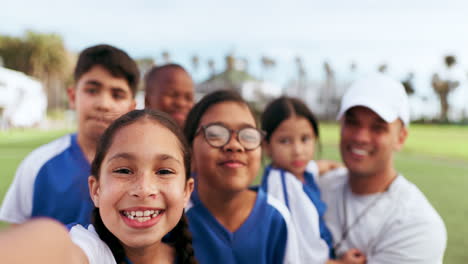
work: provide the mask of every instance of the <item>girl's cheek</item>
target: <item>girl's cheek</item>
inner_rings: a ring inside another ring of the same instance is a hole
[[[164,186],[161,190],[165,192],[166,196],[167,197],[171,197],[171,199],[174,202],[183,204],[186,201],[184,200],[186,192],[185,179],[184,182],[179,182],[172,184]]]

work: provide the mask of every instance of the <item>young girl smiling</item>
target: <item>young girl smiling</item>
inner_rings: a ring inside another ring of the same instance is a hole
[[[93,224],[86,228],[78,224],[70,225],[70,237],[58,239],[64,232],[51,223],[34,222],[25,226],[24,230],[31,234],[41,234],[39,228],[50,228],[50,237],[61,244],[52,247],[49,243],[30,245],[34,249],[42,248],[50,253],[51,264],[60,257],[63,263],[103,264],[120,263],[148,264],[153,263],[196,263],[191,244],[191,238],[183,211],[193,189],[193,181],[190,177],[190,162],[189,149],[184,137],[177,124],[165,114],[148,110],[135,110],[119,118],[105,131],[97,148],[96,155],[92,163],[92,174],[89,178],[90,195],[95,205]],[[29,235],[25,237],[20,226],[17,233],[6,234],[10,241],[23,238],[34,241]],[[31,256],[31,260],[40,255],[40,250],[30,250],[36,254]],[[55,247],[66,251],[54,253]]]
[[[193,237],[196,258],[201,263],[266,263],[300,263],[304,261],[299,254],[295,230],[291,223],[287,208],[274,198],[267,195],[261,190],[249,187],[260,169],[261,153],[260,145],[264,134],[257,129],[254,117],[246,102],[236,93],[228,91],[218,91],[206,96],[194,106],[187,119],[184,131],[192,148],[193,170],[196,182],[196,187],[186,211]]]

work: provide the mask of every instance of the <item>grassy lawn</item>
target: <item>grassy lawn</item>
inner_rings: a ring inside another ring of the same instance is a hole
[[[412,125],[410,129],[410,135],[403,151],[397,154],[396,163],[398,170],[421,189],[444,219],[449,235],[448,244],[444,263],[453,264],[468,263],[468,252],[464,250],[468,245],[468,229],[465,224],[465,217],[468,217],[468,201],[463,194],[468,188],[468,127],[452,126],[432,126]],[[0,165],[3,171],[0,183],[0,199],[2,199],[12,179],[17,166],[21,161],[31,150],[69,131],[46,131],[28,130],[26,131],[0,132]],[[323,149],[320,157],[340,160],[337,146],[339,135],[338,127],[333,124],[321,124],[321,130]]]

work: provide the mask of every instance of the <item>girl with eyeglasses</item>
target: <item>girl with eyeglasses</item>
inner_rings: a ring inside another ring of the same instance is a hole
[[[320,191],[317,184],[318,176],[330,170],[340,166],[337,162],[324,160],[317,161],[313,160],[316,148],[319,144],[319,134],[318,121],[305,104],[299,99],[283,96],[271,102],[266,108],[261,118],[262,128],[266,133],[264,145],[264,150],[271,160],[271,164],[265,168],[261,186],[264,191],[278,199],[288,207],[292,217],[292,221],[298,230],[298,237],[302,252],[311,263],[365,263],[365,257],[359,250],[353,249],[346,253],[339,260],[334,260],[332,236],[324,220],[326,206],[320,197]]]
[[[210,263],[223,264],[246,263],[266,264],[279,263],[304,263],[299,254],[295,229],[291,224],[287,208],[278,201],[261,190],[249,187],[259,171],[261,163],[261,147],[263,133],[257,129],[255,119],[247,103],[236,93],[229,91],[217,91],[206,96],[194,106],[188,116],[184,130],[189,143],[192,148],[192,171],[195,176],[195,188],[186,211],[193,238],[196,259],[203,264]]]

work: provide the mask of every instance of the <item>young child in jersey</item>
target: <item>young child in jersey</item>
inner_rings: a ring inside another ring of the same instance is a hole
[[[240,263],[270,264],[279,263],[310,263],[299,255],[295,228],[291,225],[289,212],[285,206],[259,189],[249,187],[259,171],[261,163],[261,145],[263,134],[257,127],[253,114],[246,102],[237,93],[230,91],[217,91],[207,95],[193,107],[188,116],[184,129],[185,134],[192,149],[192,172],[195,177],[195,189],[186,210],[190,229],[192,233],[196,259],[202,264],[217,263],[231,264]]]
[[[19,167],[0,208],[0,220],[14,224],[20,224],[31,218],[44,216],[53,218],[65,224],[78,223],[85,225],[89,224],[93,204],[89,196],[88,184],[87,180],[90,173],[90,163],[93,159],[98,141],[105,129],[116,119],[120,116],[135,108],[134,96],[138,86],[139,72],[136,64],[126,52],[110,45],[97,45],[88,48],[81,52],[76,65],[74,75],[74,84],[67,90],[70,106],[77,112],[77,133],[66,135],[38,148],[32,152],[24,159]]]
[[[64,240],[62,229],[46,220],[36,220],[10,230],[10,234],[0,235],[0,249],[5,243],[22,241],[31,247],[34,256],[39,257],[38,248],[46,250],[53,260],[62,259],[63,263],[109,264],[114,263],[196,263],[194,256],[184,211],[193,189],[193,181],[190,177],[190,150],[182,132],[176,123],[165,113],[148,110],[134,110],[117,119],[104,133],[98,146],[91,167],[92,175],[88,178],[90,194],[95,206],[93,223],[86,228],[78,224],[70,224],[70,237]],[[50,237],[57,240],[56,244],[51,241],[35,245],[27,241],[42,241],[38,235],[46,233],[38,228],[50,229]],[[1,252],[3,257],[19,260],[24,259],[20,252]],[[69,252],[57,252],[55,248],[64,250]]]
[[[91,168],[92,175],[89,180],[90,194],[96,207],[93,213],[95,226],[85,229],[79,225],[71,228],[70,233],[74,241],[83,249],[91,263],[103,263],[102,257],[115,258],[117,263],[147,263],[151,259],[161,259],[165,263],[194,263],[187,225],[183,210],[189,199],[193,188],[193,181],[190,177],[190,152],[184,137],[177,124],[165,114],[148,110],[136,110],[120,118],[104,133]],[[112,250],[112,255],[96,252],[96,248],[105,248],[105,244]],[[173,229],[168,239],[172,244],[161,243],[161,239]],[[94,228],[101,240],[95,240]]]
[[[117,119],[105,132],[99,144],[92,165],[92,174],[89,178],[90,195],[96,207],[93,212],[94,216],[93,224],[86,228],[78,224],[70,226],[69,237],[65,239],[60,226],[38,219],[8,231],[20,233],[0,235],[0,248],[4,248],[1,241],[17,243],[20,247],[31,247],[32,257],[45,257],[35,249],[42,248],[50,254],[51,263],[84,263],[88,264],[143,263],[196,263],[191,244],[191,238],[184,213],[184,208],[189,200],[193,187],[193,181],[190,177],[190,150],[182,132],[176,123],[165,113],[148,110],[135,110]],[[57,240],[55,245],[52,240],[40,245],[18,240],[42,240],[37,236],[45,233],[40,228],[50,229],[50,237]],[[11,259],[24,261],[24,256],[9,256],[16,255],[3,252],[2,256]],[[57,248],[62,251],[51,250]]]
[[[283,96],[271,102],[266,108],[261,118],[262,128],[266,133],[264,147],[265,152],[271,159],[272,164],[265,168],[261,186],[264,191],[283,202],[288,208],[291,214],[293,222],[298,230],[298,235],[302,249],[316,263],[325,263],[329,258],[333,258],[333,251],[332,236],[324,221],[324,215],[326,207],[320,196],[320,191],[316,183],[316,177],[329,170],[340,166],[337,162],[323,160],[319,161],[313,161],[315,148],[318,144],[319,134],[318,121],[304,103],[299,99]],[[353,249],[341,259],[328,261],[328,263],[364,263],[365,259],[359,251]]]

